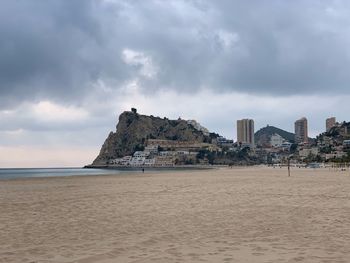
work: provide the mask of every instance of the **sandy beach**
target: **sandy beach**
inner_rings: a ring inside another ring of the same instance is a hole
[[[134,174],[124,175],[21,179],[0,181],[0,262],[6,263],[17,262],[87,262],[109,263],[116,262],[128,263],[145,262],[279,262],[350,262],[350,171],[331,171],[327,169],[292,169],[291,177],[287,177],[286,168],[260,168],[240,168],[198,171],[187,171],[152,174]]]

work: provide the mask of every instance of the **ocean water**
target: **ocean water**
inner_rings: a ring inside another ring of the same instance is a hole
[[[142,168],[136,167],[134,168],[129,167],[125,168],[112,168],[108,169],[86,168],[22,168],[0,168],[0,180],[5,179],[29,178],[40,177],[51,177],[74,176],[102,175],[118,175],[134,173],[138,173],[142,174]],[[164,168],[149,167],[145,168],[144,173],[160,173],[170,171],[175,172],[179,172],[189,170],[196,170],[211,169],[207,167],[186,166],[188,167],[162,167]]]
[[[3,179],[29,178],[34,177],[50,177],[73,176],[82,176],[91,175],[118,174],[123,174],[133,172],[142,172],[141,169],[131,169],[127,170],[119,169],[94,169],[72,168],[0,168],[0,180]]]

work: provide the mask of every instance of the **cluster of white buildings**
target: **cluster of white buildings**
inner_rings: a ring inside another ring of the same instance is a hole
[[[195,159],[198,153],[199,152],[188,151],[184,150],[170,151],[158,151],[158,146],[153,145],[145,147],[144,151],[137,151],[131,156],[125,156],[121,158],[113,159],[109,161],[110,165],[120,166],[143,167],[156,167],[173,166],[184,159]]]
[[[289,150],[292,144],[293,143],[291,143],[287,141],[281,136],[278,134],[276,133],[271,135],[270,142],[271,147],[275,148],[279,148],[283,150]]]

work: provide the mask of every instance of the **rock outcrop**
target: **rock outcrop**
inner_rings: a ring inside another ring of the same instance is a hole
[[[327,132],[321,133],[323,134],[318,135],[316,139],[318,144],[323,145],[327,140],[328,142],[332,141],[332,144],[337,145],[342,145],[343,141],[345,140],[349,140],[350,138],[350,122],[341,122],[343,123],[338,123]]]
[[[109,160],[133,154],[136,150],[142,150],[146,145],[148,139],[160,139],[184,141],[202,142],[211,143],[211,139],[217,137],[217,134],[204,134],[203,131],[197,129],[187,121],[182,119],[174,120],[152,116],[141,115],[137,113],[136,109],[132,109],[132,111],[124,111],[119,117],[119,121],[116,128],[116,132],[110,132],[102,147],[98,156],[93,162],[93,165],[105,165]]]

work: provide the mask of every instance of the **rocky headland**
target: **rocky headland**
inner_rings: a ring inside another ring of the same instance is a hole
[[[106,165],[112,160],[126,156],[131,156],[137,151],[143,151],[147,145],[149,140],[162,140],[182,142],[199,143],[203,143],[210,144],[218,135],[214,133],[209,133],[204,127],[200,126],[197,122],[184,120],[183,119],[171,120],[165,117],[163,118],[138,114],[136,109],[132,109],[131,111],[125,111],[119,116],[119,120],[115,132],[110,132],[107,138],[103,144],[99,154],[91,165],[95,166]]]

